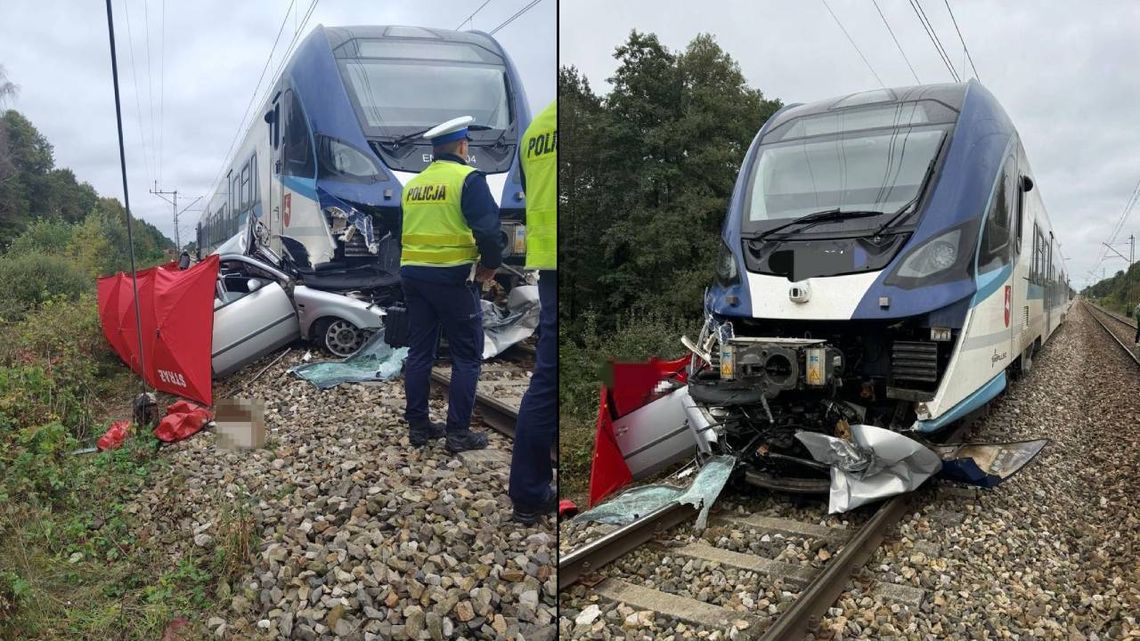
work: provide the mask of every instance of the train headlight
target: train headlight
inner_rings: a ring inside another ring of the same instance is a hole
[[[318,135],[318,156],[320,177],[335,177],[358,181],[374,182],[384,178],[376,162],[366,154],[349,145],[328,136]]]
[[[961,229],[956,229],[929,240],[912,253],[904,260],[897,273],[899,277],[914,278],[926,277],[948,269],[954,265],[958,257],[958,249],[961,233]]]
[[[715,271],[717,279],[720,284],[725,286],[735,284],[739,281],[739,273],[735,259],[730,249],[726,243],[722,242],[720,246],[720,250],[717,258]]]

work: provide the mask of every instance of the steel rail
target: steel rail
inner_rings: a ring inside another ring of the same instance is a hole
[[[879,507],[875,514],[847,541],[844,547],[804,589],[789,609],[780,615],[761,637],[761,641],[775,641],[802,638],[810,627],[818,622],[819,616],[829,608],[843,591],[849,578],[862,567],[878,547],[889,528],[906,513],[910,495],[904,494],[893,497]]]
[[[642,517],[564,555],[560,555],[558,566],[558,586],[559,592],[578,582],[585,574],[595,571],[650,541],[658,534],[696,516],[697,509],[689,504],[679,504],[674,502],[660,508]]]
[[[484,421],[489,426],[513,440],[515,436],[515,431],[518,414],[518,408],[507,404],[498,399],[477,391],[475,400]],[[431,373],[432,380],[446,389],[450,384],[450,374],[433,369]]]
[[[1089,314],[1104,330],[1139,367],[1140,365],[1140,359],[1127,344],[1120,339],[1098,316],[1098,314],[1090,310]],[[1100,308],[1090,303],[1084,303],[1095,310]],[[1123,324],[1135,328],[1120,319],[1115,319]]]

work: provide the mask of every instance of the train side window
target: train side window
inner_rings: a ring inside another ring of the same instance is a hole
[[[1030,275],[1030,282],[1036,283],[1038,280],[1041,261],[1041,256],[1040,235],[1037,224],[1035,222],[1033,236],[1033,250]]]
[[[300,102],[293,91],[288,90],[285,98],[287,102],[286,119],[284,130],[284,161],[283,174],[311,178],[315,175],[315,165],[312,146],[310,142],[310,131]]]
[[[241,174],[241,188],[240,192],[241,200],[241,211],[247,210],[252,203],[251,190],[250,165],[248,162],[243,168]]]
[[[1015,199],[1014,195],[1016,170],[1012,156],[1004,164],[989,211],[986,217],[978,263],[980,273],[1008,264],[1011,257],[1011,243],[1012,206]]]

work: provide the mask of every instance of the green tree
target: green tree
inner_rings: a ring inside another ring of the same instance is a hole
[[[562,196],[562,245],[560,260],[567,289],[560,295],[562,322],[579,323],[584,311],[596,310],[599,331],[613,329],[619,314],[631,309],[699,318],[703,289],[710,282],[722,224],[742,158],[758,129],[782,105],[749,86],[738,65],[709,35],[698,35],[682,52],[669,52],[654,35],[633,31],[626,42],[615,49],[618,68],[609,80],[614,88],[606,97],[597,97],[575,68],[560,70],[560,124],[564,151],[560,153]]]

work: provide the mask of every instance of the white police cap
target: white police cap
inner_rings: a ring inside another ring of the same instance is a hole
[[[470,116],[461,116],[437,125],[423,134],[423,138],[431,140],[433,145],[438,145],[468,137],[468,125],[474,121],[474,117]]]

